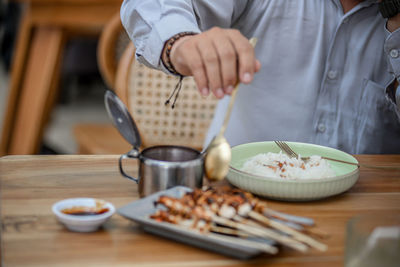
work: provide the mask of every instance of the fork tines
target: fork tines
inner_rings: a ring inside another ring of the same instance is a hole
[[[282,141],[274,141],[280,149],[290,157],[294,158],[298,158],[298,154],[292,150],[288,144],[286,142]]]

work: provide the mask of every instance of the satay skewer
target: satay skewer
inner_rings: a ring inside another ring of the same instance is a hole
[[[261,203],[251,195],[247,194],[246,198],[246,202],[242,203],[235,209],[229,205],[223,204],[220,207],[219,214],[225,217],[231,218],[236,215],[239,215],[245,217],[249,217],[257,221],[265,224],[290,236],[294,239],[298,241],[303,242],[311,247],[321,251],[326,251],[328,246],[294,229],[289,226],[274,220],[272,220],[263,215],[262,212],[266,209],[265,204]],[[293,241],[285,238],[281,238],[272,231],[266,229],[267,234],[270,235],[269,237],[279,242],[283,242],[287,241],[289,246],[296,249],[293,245]],[[255,208],[258,212],[254,211]],[[249,203],[253,202],[252,205]]]
[[[208,216],[212,220],[222,225],[235,228],[257,236],[267,237],[292,248],[303,252],[308,249],[302,242],[321,251],[325,251],[328,247],[324,244],[319,242],[284,223],[269,218],[264,215],[266,213],[277,215],[281,217],[285,220],[296,218],[296,222],[301,222],[305,225],[310,225],[314,220],[301,220],[295,216],[284,216],[277,212],[268,209],[265,204],[248,192],[236,189],[218,189],[216,190],[213,189],[204,191],[196,190],[187,194],[179,200],[165,196],[159,198],[159,203],[163,204],[170,209],[186,214],[191,213],[193,208],[194,213],[203,213],[195,216]],[[259,225],[254,226],[247,223],[242,223],[241,219],[238,220],[240,224],[236,224],[229,220],[238,215],[245,217],[249,217],[270,227],[279,231],[278,233],[272,230],[264,228]],[[224,221],[220,218],[228,219]],[[217,217],[216,213],[221,215]]]
[[[212,225],[209,221],[201,220],[203,222],[200,228],[197,226],[199,220],[183,219],[184,218],[176,215],[169,214],[165,211],[159,211],[155,214],[151,215],[151,218],[156,220],[162,223],[169,223],[181,228],[185,230],[196,230],[201,234],[206,236],[212,239],[224,242],[235,245],[240,245],[245,247],[257,249],[263,252],[271,254],[275,254],[279,251],[277,248],[269,244],[235,237],[223,236],[210,232],[211,231],[226,234],[227,232],[226,230],[222,230],[222,227],[217,227]],[[230,233],[238,234],[240,231],[233,231],[233,229]]]
[[[304,243],[318,250],[323,251],[327,251],[327,247],[324,243],[319,242],[311,237],[306,235],[295,229],[294,229],[287,225],[274,220],[272,220],[263,215],[262,211],[265,209],[265,205],[261,204],[258,202],[253,206],[252,206],[246,202],[236,209],[231,208],[231,213],[235,211],[239,216],[245,217],[249,217],[268,226],[272,228],[280,231],[292,237],[296,240]],[[227,210],[230,208],[223,205],[221,206],[226,208],[223,210]]]
[[[167,197],[160,197],[159,202],[170,210],[175,213],[179,213],[184,216],[195,216],[202,219],[215,222],[219,224],[241,230],[248,233],[259,237],[268,238],[287,246],[301,252],[306,252],[308,249],[308,247],[294,239],[288,236],[280,234],[276,232],[266,228],[256,227],[252,225],[248,224],[238,223],[230,220],[229,216],[231,215],[226,212],[220,212],[220,214],[225,214],[224,216],[220,216],[216,215],[210,209],[206,209],[198,207],[197,205],[195,209],[191,210],[186,206],[180,203],[178,199]],[[225,211],[229,209],[227,205]],[[233,208],[230,211],[235,212]]]
[[[326,245],[315,240],[311,237],[305,234],[308,233],[316,236],[322,238],[327,238],[329,235],[321,230],[307,228],[315,224],[312,219],[283,213],[274,210],[270,208],[264,203],[250,193],[239,189],[232,189],[231,191],[240,192],[246,201],[243,205],[248,204],[252,207],[252,212],[256,212],[265,218],[261,221],[276,229],[291,235],[295,235],[296,239],[302,241],[315,248],[322,251],[326,251],[327,247]],[[249,208],[243,213],[239,215],[243,216],[248,216],[245,214],[251,210]],[[288,223],[279,222],[280,219]],[[300,226],[301,230],[298,229]],[[240,208],[239,206],[238,212]],[[274,219],[268,218],[270,217]]]

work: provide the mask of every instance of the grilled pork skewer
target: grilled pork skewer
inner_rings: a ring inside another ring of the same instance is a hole
[[[324,244],[287,225],[274,220],[269,219],[268,217],[264,216],[264,212],[268,209],[265,204],[261,202],[251,194],[247,192],[244,192],[238,189],[232,189],[231,191],[238,193],[242,199],[238,200],[238,199],[234,200],[240,203],[237,208],[237,212],[240,216],[247,217],[247,216],[255,220],[263,223],[275,229],[287,234],[291,236],[298,241],[303,242],[312,247],[318,250],[323,251],[327,251],[327,246]],[[300,217],[288,215],[282,216],[284,214],[277,212],[271,211],[268,212],[275,214],[275,216],[280,215],[280,217],[284,217],[285,219],[292,218],[296,218],[297,221],[300,221]],[[220,213],[229,213],[226,211],[230,206],[227,207],[224,202],[221,207]],[[309,225],[314,222],[311,220],[308,221],[304,218],[301,223],[306,223]],[[235,211],[232,207],[230,213]],[[229,192],[229,189],[225,191],[225,192]],[[259,212],[253,211],[255,210]]]
[[[185,229],[194,229],[205,235],[210,238],[221,241],[236,245],[240,245],[251,248],[254,248],[267,253],[272,254],[276,254],[279,250],[273,246],[268,244],[250,240],[242,239],[214,234],[210,231],[226,234],[229,232],[229,234],[240,234],[240,232],[229,229],[221,229],[224,227],[218,227],[213,225],[208,221],[200,219],[183,219],[183,217],[176,215],[169,214],[167,211],[159,210],[156,213],[150,216],[153,219],[160,222],[167,222],[176,225]]]
[[[210,209],[205,209],[204,207],[196,206],[193,210],[193,212],[190,212],[189,208],[181,203],[180,203],[179,199],[171,198],[173,197],[161,196],[157,203],[163,204],[166,207],[174,214],[179,214],[184,217],[191,216],[191,215],[195,217],[200,218],[206,221],[212,221],[219,224],[241,230],[252,235],[265,238],[269,238],[289,247],[302,252],[305,252],[309,249],[305,245],[287,236],[278,233],[269,229],[265,228],[257,227],[236,222],[230,220],[228,212],[224,212],[222,208],[222,217],[214,214]],[[227,205],[225,210],[230,209]]]
[[[204,191],[198,190],[185,194],[182,198],[178,199],[165,196],[160,197],[157,203],[162,204],[175,213],[185,216],[191,216],[192,211],[196,217],[214,221],[220,224],[241,230],[253,235],[270,238],[290,247],[303,252],[308,249],[302,242],[323,252],[327,249],[326,245],[319,242],[284,223],[271,219],[263,214],[271,214],[275,217],[280,217],[285,220],[292,219],[305,225],[309,225],[314,222],[305,218],[289,215],[284,214],[268,209],[265,204],[261,202],[251,194],[242,190],[225,187],[214,189],[209,188]],[[281,232],[287,235],[283,235],[258,225],[243,223],[243,217],[249,217]],[[233,222],[228,219],[234,219],[238,222]]]
[[[239,195],[248,202],[259,212],[268,217],[290,223],[294,223],[298,225],[309,226],[313,226],[315,221],[310,218],[302,217],[284,213],[283,212],[279,212],[270,208],[264,203],[250,193],[237,188],[232,188],[228,186],[216,190],[210,187],[204,187],[205,192],[211,192],[215,194],[215,192],[223,193],[228,195],[233,193],[234,194]],[[230,197],[232,196],[227,196]]]

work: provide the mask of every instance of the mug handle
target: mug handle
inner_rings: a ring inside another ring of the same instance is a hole
[[[139,157],[139,153],[138,149],[134,148],[132,150],[125,154],[122,154],[119,159],[119,170],[120,172],[124,177],[134,181],[137,183],[139,182],[139,179],[137,178],[135,178],[127,174],[126,173],[123,169],[122,162],[123,159],[130,158],[134,158],[138,159]]]

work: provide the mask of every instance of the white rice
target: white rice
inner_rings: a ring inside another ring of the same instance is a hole
[[[242,171],[253,174],[268,177],[290,179],[318,179],[336,176],[327,160],[323,159],[319,156],[315,155],[311,156],[309,160],[304,161],[300,158],[291,158],[282,152],[276,153],[269,152],[265,154],[259,154],[247,160],[241,169]]]

